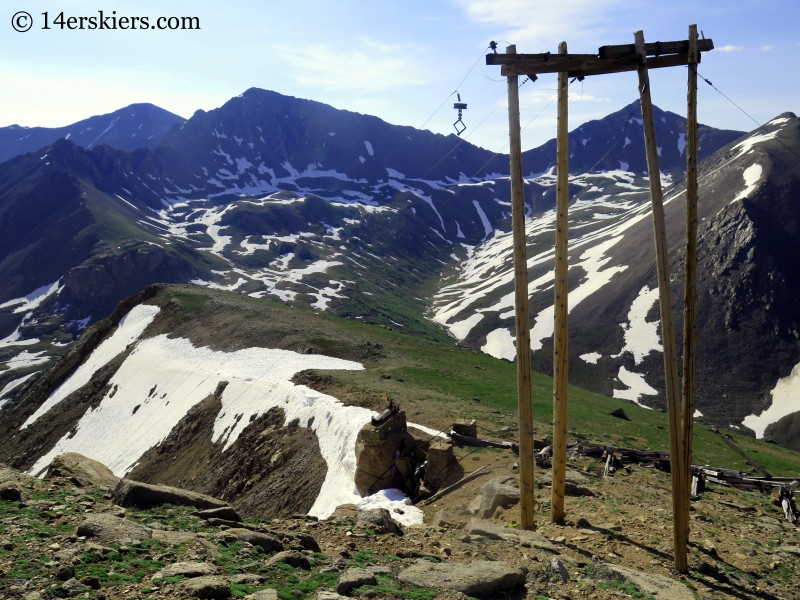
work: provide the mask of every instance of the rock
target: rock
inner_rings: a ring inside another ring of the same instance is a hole
[[[416,446],[415,440],[407,431],[406,415],[401,409],[379,424],[368,423],[360,430],[356,440],[355,449],[357,468],[354,480],[360,495],[366,496],[384,489],[397,488],[408,492],[404,477],[396,467],[395,460],[398,452],[404,452]]]
[[[477,515],[480,511],[482,500],[482,496],[476,496],[470,503],[467,508],[467,512],[472,515]]]
[[[205,509],[226,507],[227,503],[210,496],[173,487],[160,485],[153,485],[130,480],[122,479],[116,487],[112,496],[112,503],[125,507],[132,506],[144,508],[165,504],[170,504],[186,506],[192,506],[199,509]]]
[[[436,512],[433,517],[432,524],[435,527],[459,527],[463,522],[454,514],[443,509]]]
[[[569,575],[567,570],[563,563],[557,558],[553,557],[549,564],[549,568],[554,575],[560,579],[561,583],[565,583],[569,582]]]
[[[21,498],[21,491],[15,486],[11,485],[7,485],[0,488],[0,498],[7,501],[19,501]]]
[[[247,597],[253,600],[279,600],[276,590],[272,589],[265,589],[264,590],[260,590]]]
[[[398,574],[398,581],[419,587],[454,590],[471,597],[484,598],[498,597],[500,593],[525,585],[526,571],[501,561],[476,561],[469,563],[435,563],[425,560],[421,560]]]
[[[452,429],[455,433],[474,438],[478,438],[477,425],[476,419],[465,419],[459,418],[454,422]]]
[[[800,557],[800,547],[796,546],[785,545],[778,548],[777,551],[782,553],[789,554],[795,556]]]
[[[520,489],[509,484],[517,479],[511,476],[502,476],[490,480],[483,488],[481,498],[481,504],[479,514],[486,519],[494,514],[497,507],[501,507],[505,509],[512,507],[520,502]]]
[[[85,585],[94,590],[97,590],[101,588],[101,584],[99,578],[94,576],[86,576],[81,578],[80,583]]]
[[[190,596],[203,599],[208,599],[227,598],[231,596],[231,591],[227,579],[220,576],[203,576],[184,580],[179,584]]]
[[[304,570],[311,570],[311,566],[307,557],[301,552],[294,550],[285,551],[279,552],[266,561],[266,566],[273,566],[280,563],[287,564],[295,568],[300,568]]]
[[[341,595],[334,592],[326,591],[320,591],[317,596],[317,600],[347,600],[347,597]]]
[[[62,581],[66,581],[74,578],[75,572],[74,566],[71,564],[63,564],[58,567],[57,572],[57,578]]]
[[[530,544],[530,546],[552,552],[558,555],[558,551],[552,543],[536,532],[509,528],[503,526],[492,522],[476,518],[470,519],[465,528],[465,533],[470,535],[486,537],[490,539],[501,539],[518,543]]]
[[[617,581],[634,585],[642,593],[660,600],[694,600],[694,593],[680,582],[664,576],[641,572],[630,568],[607,563],[598,563],[595,568],[592,578],[596,580],[609,581]]]
[[[163,578],[181,576],[188,578],[202,576],[213,575],[219,572],[219,568],[211,564],[199,562],[181,562],[169,564],[154,574],[153,578]]]
[[[223,506],[225,507],[213,508],[192,513],[195,515],[203,519],[210,519],[214,518],[218,519],[222,519],[230,522],[241,523],[242,519],[235,509],[229,506]]]
[[[327,519],[334,521],[348,519],[355,520],[359,512],[359,508],[354,504],[344,504],[337,507],[334,511]]]
[[[137,524],[129,520],[102,513],[89,515],[77,528],[76,535],[94,539],[102,544],[116,543],[125,544],[139,543],[151,537],[152,530],[148,528]]]
[[[1,541],[0,542],[0,547],[4,550],[10,551],[14,549],[15,546],[13,542],[9,540],[3,540]]]
[[[630,421],[630,419],[626,414],[623,408],[621,407],[620,407],[609,413],[611,416],[622,419]]]
[[[277,551],[279,552],[284,550],[283,544],[275,538],[267,534],[242,528],[234,528],[223,532],[227,535],[233,536],[237,539],[249,543],[254,546],[259,546],[265,552],[269,553]]]
[[[197,539],[197,535],[195,533],[188,531],[175,531],[153,530],[152,537],[162,543],[175,546],[185,542]]]
[[[55,457],[48,468],[45,479],[50,479],[57,477],[68,479],[75,485],[79,487],[90,487],[97,488],[104,486],[115,487],[121,480],[113,474],[110,469],[101,463],[78,453],[70,452]]]
[[[594,496],[593,492],[584,486],[589,485],[589,479],[579,472],[574,470],[568,469],[566,473],[565,484],[565,491],[568,496]],[[541,486],[552,486],[552,471],[548,471],[542,475],[539,484]]]
[[[73,578],[65,582],[62,586],[63,589],[69,597],[75,597],[86,592],[91,591],[89,587],[79,582]]]
[[[435,492],[462,477],[464,471],[454,454],[452,440],[438,438],[431,443],[427,456],[427,463],[423,480],[424,487],[433,492]]]
[[[237,574],[229,576],[229,581],[231,584],[246,585],[256,585],[261,583],[265,578],[264,576],[257,574],[247,573],[242,574]],[[274,592],[274,590],[268,590]]]
[[[104,555],[114,551],[112,548],[91,542],[86,542],[83,549],[85,553],[94,553]]]
[[[353,568],[349,568],[339,576],[336,586],[336,590],[337,594],[345,595],[349,595],[350,591],[364,585],[376,585],[377,581],[375,575],[367,569]]]
[[[371,529],[377,534],[383,534],[392,533],[396,535],[402,535],[402,529],[399,523],[392,519],[388,510],[384,508],[378,508],[360,511],[357,516],[355,521],[356,525],[366,529]]]

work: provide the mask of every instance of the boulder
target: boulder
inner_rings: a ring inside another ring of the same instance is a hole
[[[224,506],[222,507],[214,508],[203,510],[193,513],[194,515],[204,519],[219,519],[237,523],[242,523],[242,518],[235,509],[229,506]]]
[[[630,419],[627,415],[622,407],[620,407],[609,413],[611,416],[625,420],[631,421],[630,420]]]
[[[312,569],[310,563],[307,557],[301,552],[294,550],[287,551],[282,551],[269,558],[266,563],[266,566],[273,566],[280,563],[289,565],[294,568],[300,568],[307,571]]]
[[[476,438],[478,437],[477,422],[475,419],[467,419],[459,418],[454,423],[452,429],[455,433],[465,436]]]
[[[89,515],[77,528],[77,535],[95,539],[95,541],[104,544],[116,543],[125,544],[139,543],[151,537],[152,533],[151,529],[126,519],[103,513]]]
[[[153,578],[163,578],[181,576],[189,578],[194,577],[213,575],[219,572],[219,568],[214,565],[206,563],[184,562],[170,564],[154,574]]]
[[[241,541],[246,542],[254,546],[259,546],[265,552],[269,553],[277,551],[279,552],[284,550],[283,544],[275,538],[267,534],[243,528],[233,528],[225,531],[224,534],[232,536]]]
[[[264,589],[256,592],[250,596],[246,597],[252,600],[279,600],[276,589]]]
[[[516,481],[516,478],[511,476],[501,476],[491,480],[484,485],[481,496],[481,503],[479,514],[485,518],[489,518],[494,514],[497,507],[501,507],[505,509],[512,507],[520,502],[520,491],[518,487],[511,485],[511,483]]]
[[[443,509],[435,513],[432,520],[432,525],[435,527],[451,527],[456,528],[463,525],[463,520],[459,518],[454,514]]]
[[[680,582],[668,577],[654,574],[641,572],[630,568],[607,563],[598,563],[591,577],[599,581],[617,581],[635,586],[646,596],[655,598],[659,600],[694,600],[694,593]]]
[[[315,600],[347,600],[347,597],[341,595],[334,592],[326,591],[320,591],[317,596]]]
[[[568,496],[594,496],[593,492],[585,486],[590,483],[588,478],[579,472],[574,470],[569,469],[566,471],[565,484],[565,491]],[[541,486],[552,486],[552,471],[548,471],[542,475],[539,484]]]
[[[235,574],[228,577],[230,584],[255,585],[259,584],[265,580],[265,576],[251,573],[242,573],[240,574]],[[275,590],[267,590],[270,591],[275,592]]]
[[[348,519],[355,520],[360,509],[354,504],[343,504],[338,506],[328,518],[328,520],[334,521]]]
[[[513,529],[488,521],[476,518],[471,518],[467,524],[464,530],[467,535],[471,535],[485,537],[491,539],[499,539],[523,544],[527,546],[549,551],[558,554],[558,551],[554,545],[540,534],[532,531]]]
[[[354,480],[360,495],[366,496],[384,489],[400,489],[409,492],[403,475],[395,463],[398,453],[403,453],[417,445],[414,439],[408,432],[405,413],[401,410],[393,414],[386,420],[377,424],[367,423],[360,431],[356,440],[355,451],[357,468]]]
[[[153,530],[152,535],[153,538],[164,544],[174,546],[197,539],[197,536],[194,532],[188,531]]]
[[[371,529],[377,534],[383,534],[392,533],[396,535],[402,535],[402,529],[399,523],[392,519],[388,510],[384,508],[374,508],[376,509],[363,510],[359,512],[356,518],[356,525],[364,529]]]
[[[78,453],[69,452],[55,457],[48,468],[45,479],[50,479],[57,477],[69,479],[75,486],[95,488],[106,486],[113,488],[119,483],[120,479],[113,474],[110,469],[101,463]]]
[[[88,592],[92,589],[73,578],[67,581],[62,585],[62,589],[65,591],[68,597],[75,597],[84,593]]]
[[[427,454],[427,463],[423,480],[424,487],[432,492],[435,492],[462,477],[464,472],[463,468],[457,460],[453,451],[453,440],[437,438],[431,444]]]
[[[192,506],[199,509],[206,509],[226,507],[227,503],[207,495],[169,486],[142,483],[126,479],[121,479],[113,492],[112,501],[119,506],[127,507],[131,506],[145,508],[165,504],[170,504],[186,506]]]
[[[15,485],[4,485],[0,487],[0,499],[8,501],[17,501],[21,500],[22,495],[20,489]]]
[[[505,591],[524,586],[527,572],[520,568],[501,561],[475,561],[468,563],[434,563],[424,559],[398,573],[398,581],[419,587],[452,590],[470,597],[485,598],[495,598]]]
[[[376,585],[377,581],[374,573],[370,569],[353,568],[349,568],[339,576],[336,586],[336,590],[337,594],[345,595],[349,595],[350,591],[364,585]]]
[[[231,596],[231,591],[227,579],[221,576],[202,576],[181,581],[181,586],[186,593],[195,598],[208,599],[212,599],[227,598]]]

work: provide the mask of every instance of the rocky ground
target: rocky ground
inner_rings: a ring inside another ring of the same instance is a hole
[[[800,568],[800,530],[789,526],[767,497],[714,486],[692,508],[690,574],[682,577],[672,571],[669,475],[636,467],[607,478],[596,477],[597,462],[578,458],[571,465],[566,527],[547,524],[549,488],[537,490],[537,521],[542,524],[536,532],[519,531],[515,468],[504,453],[485,450],[476,455],[488,472],[426,507],[426,525],[399,527],[384,510],[360,511],[345,505],[324,522],[305,517],[240,522],[237,514],[222,502],[201,495],[171,490],[168,495],[122,481],[115,489],[95,471],[80,477],[65,467],[41,481],[0,466],[0,598],[35,598],[76,597],[111,600],[126,599],[253,597],[257,600],[349,597],[418,599],[478,597],[483,598],[798,598],[797,579]],[[138,508],[144,497],[172,502]]]

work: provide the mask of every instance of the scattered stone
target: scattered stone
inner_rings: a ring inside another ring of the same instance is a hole
[[[470,503],[467,508],[467,512],[472,515],[476,515],[480,512],[482,500],[482,496],[476,496]]]
[[[568,496],[594,496],[593,492],[585,486],[589,484],[589,479],[579,472],[568,468],[566,473],[565,482],[565,491]],[[547,471],[542,476],[539,483],[540,486],[552,486],[552,471]]]
[[[58,567],[57,572],[57,578],[62,581],[66,581],[74,578],[75,572],[74,566],[71,564],[63,564]]]
[[[334,592],[326,591],[320,591],[317,596],[317,600],[347,600],[347,597],[341,595]]]
[[[350,591],[363,585],[377,585],[376,575],[367,569],[353,568],[349,568],[339,576],[336,586],[336,590],[337,594],[345,595],[349,595]]]
[[[353,504],[344,504],[337,507],[334,511],[328,518],[328,520],[335,521],[344,520],[346,519],[355,520],[359,512],[359,508]]]
[[[101,584],[99,578],[94,576],[86,576],[81,578],[80,583],[85,585],[94,590],[97,590],[101,588]]]
[[[227,503],[207,495],[168,486],[147,484],[126,479],[122,479],[116,487],[112,496],[113,503],[124,507],[136,507],[145,508],[165,504],[171,504],[185,506],[192,506],[199,509],[205,509],[225,507]]]
[[[0,496],[3,500],[12,501],[19,501],[21,498],[21,491],[17,487],[13,486],[4,486],[0,488]]]
[[[279,552],[284,550],[283,544],[275,538],[267,534],[242,528],[234,528],[226,531],[225,534],[232,536],[236,539],[249,543],[254,546],[259,546],[265,552],[269,553],[277,551]]]
[[[231,596],[231,591],[227,579],[220,576],[202,576],[181,581],[181,586],[190,596],[203,599],[212,599],[227,598]]]
[[[262,575],[247,573],[242,574],[236,574],[229,577],[230,584],[249,585],[256,585],[261,583],[265,579]]]
[[[567,570],[563,563],[557,558],[553,557],[549,563],[548,566],[551,571],[553,575],[560,579],[561,583],[565,583],[569,582],[569,575]]]
[[[528,543],[532,547],[549,551],[558,554],[558,551],[552,543],[536,532],[509,528],[482,519],[472,518],[467,524],[465,528],[465,533],[474,536],[479,536],[486,537],[490,539],[501,539],[518,543]]]
[[[10,551],[14,549],[14,547],[15,547],[13,542],[9,540],[4,540],[0,541],[0,547],[4,550]]]
[[[242,519],[235,509],[229,506],[220,507],[203,510],[193,513],[194,515],[204,519],[213,519],[211,518],[222,519],[236,523],[241,523]]]
[[[48,468],[45,479],[51,479],[58,477],[67,479],[77,486],[84,488],[97,488],[105,485],[113,488],[119,483],[120,479],[114,475],[110,469],[101,463],[78,453],[70,452],[55,457]]]
[[[554,544],[563,544],[567,541],[565,536],[558,536],[551,539]]]
[[[681,583],[668,577],[642,572],[629,568],[607,563],[598,563],[592,576],[594,580],[607,581],[617,581],[634,585],[646,596],[651,596],[659,600],[694,600],[695,596],[691,590]]]
[[[301,552],[294,550],[290,550],[286,551],[283,551],[276,554],[266,561],[266,566],[273,566],[280,563],[287,564],[294,568],[300,568],[304,570],[310,570],[311,566],[307,557]]]
[[[751,505],[747,505],[731,501],[725,500],[719,500],[718,504],[726,507],[745,512],[755,512],[755,507]]]
[[[463,522],[454,514],[443,509],[434,514],[432,524],[435,527],[459,527]]]
[[[176,531],[154,530],[152,533],[152,537],[162,543],[175,546],[183,543],[197,539],[197,535],[190,531]]]
[[[421,560],[400,572],[398,578],[401,582],[419,587],[453,590],[472,597],[483,598],[495,598],[502,592],[523,586],[525,582],[526,572],[519,568],[500,561],[476,561],[469,563],[435,563],[425,560]]]
[[[388,510],[384,508],[375,508],[377,509],[364,510],[359,512],[356,518],[356,524],[364,529],[371,529],[377,534],[383,534],[392,533],[396,535],[402,535],[402,529],[399,523],[392,519]]]
[[[782,553],[789,554],[800,557],[800,547],[796,546],[786,545],[778,548],[777,551]]]
[[[151,537],[152,530],[126,519],[107,514],[91,514],[77,527],[76,536],[84,536],[88,538],[94,538],[102,544],[116,543],[125,544],[139,543]]]
[[[155,578],[163,578],[181,576],[189,578],[216,574],[220,570],[215,566],[207,563],[199,562],[180,562],[167,565],[152,576]]]
[[[113,551],[113,549],[109,547],[101,545],[91,542],[87,542],[84,546],[84,551],[87,553],[95,553],[105,555]]]
[[[256,592],[247,598],[251,598],[253,600],[279,600],[276,590],[272,589],[264,589]]]
[[[90,591],[90,587],[86,586],[73,578],[65,582],[62,586],[63,589],[69,597],[75,597],[86,592]]]
[[[486,519],[494,514],[497,507],[501,507],[505,509],[512,507],[520,502],[520,489],[510,484],[517,479],[512,476],[503,476],[492,479],[484,485],[482,492],[480,509],[479,514]]]
[[[622,419],[630,421],[630,419],[627,415],[622,407],[620,407],[609,413],[611,416]]]

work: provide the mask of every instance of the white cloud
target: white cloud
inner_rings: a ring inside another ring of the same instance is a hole
[[[408,51],[400,46],[388,46],[363,38],[361,41],[366,50],[323,44],[312,45],[302,50],[291,46],[277,45],[273,46],[281,59],[289,65],[290,77],[298,84],[304,87],[333,91],[343,91],[359,93],[374,93],[409,85],[419,85],[425,83],[419,74],[423,70],[414,66],[407,56]]]
[[[767,45],[760,48],[762,49],[760,50],[764,51],[768,51],[772,49],[772,46]]]
[[[737,52],[742,50],[742,48],[734,45],[728,45],[715,49],[719,52]]]
[[[467,18],[475,22],[500,28],[502,36],[518,45],[518,51],[537,52],[548,49],[552,51],[562,39],[581,40],[580,47],[576,46],[575,51],[585,52],[594,49],[584,47],[588,44],[633,43],[632,35],[628,34],[627,39],[619,40],[619,31],[634,30],[628,24],[620,21],[622,16],[631,15],[627,10],[629,3],[619,0],[575,0],[559,3],[544,3],[527,0],[454,0],[455,4],[463,10]],[[599,40],[605,34],[608,39]]]

